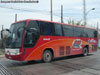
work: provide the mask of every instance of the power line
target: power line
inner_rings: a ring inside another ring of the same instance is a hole
[[[33,9],[29,10],[24,9],[14,8],[10,7],[0,6],[0,8],[2,8],[14,10],[24,11],[29,12],[46,12],[44,13],[48,12],[50,11],[38,10],[31,10]]]
[[[50,11],[38,10],[33,9],[35,10],[32,9],[28,9],[28,10],[24,8],[19,8],[21,9],[17,8],[14,8],[10,7],[0,6],[0,8],[3,8],[8,9],[21,11],[30,12],[36,12],[45,14],[49,14],[50,16]],[[53,15],[60,18],[61,16],[56,14],[55,12]],[[65,19],[65,18],[64,17],[64,19]]]
[[[24,9],[20,8],[22,9],[16,8],[9,7],[1,6],[0,7],[1,8],[3,8],[8,9],[21,11],[31,12],[35,12],[46,13],[44,14],[50,13],[50,11],[38,10],[31,10],[33,9],[28,10]],[[59,15],[53,14],[56,16],[57,16]],[[59,17],[60,17],[61,16],[59,16]]]

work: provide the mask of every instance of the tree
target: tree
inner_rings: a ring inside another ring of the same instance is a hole
[[[72,19],[69,18],[68,23],[69,24],[75,25],[82,26],[84,25],[80,19],[80,21],[76,21]]]

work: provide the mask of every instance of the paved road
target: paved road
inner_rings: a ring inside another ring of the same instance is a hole
[[[98,50],[98,52],[90,54],[89,56],[83,57],[79,55],[77,56],[66,57],[58,59],[55,59],[53,62],[49,63],[44,63],[40,61],[34,61],[29,63],[27,62],[21,62],[9,60],[5,58],[0,58],[0,75],[100,75],[100,50]]]

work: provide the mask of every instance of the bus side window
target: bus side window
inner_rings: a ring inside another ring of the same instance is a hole
[[[62,36],[62,25],[58,24],[53,25],[55,26],[55,36]]]
[[[34,38],[33,40],[34,36],[33,33],[29,32],[26,32],[24,43],[24,47],[33,47],[34,45]]]
[[[63,28],[64,36],[67,36],[72,37],[74,32],[73,33],[73,28],[74,27],[70,26],[63,25]]]
[[[83,32],[83,29],[78,27],[74,27],[74,37],[83,37],[83,33],[82,35]]]
[[[98,37],[97,36],[97,31],[95,29],[94,34],[94,38]]]
[[[83,37],[89,37],[87,33],[83,32]]]
[[[53,23],[45,22],[40,22],[40,34],[43,35],[48,35],[46,36],[54,35],[54,26],[53,28],[54,24]]]
[[[39,26],[37,21],[30,21],[27,28],[30,29],[30,28],[34,28],[38,30],[39,30]]]
[[[38,34],[40,34],[39,31],[39,26],[37,21],[30,21],[27,27],[27,28],[24,41],[24,47],[30,47],[28,48],[33,47],[34,47],[35,43],[36,44],[38,40],[40,35]],[[34,30],[35,31],[30,31],[29,32],[30,28],[32,28],[36,29],[36,31]],[[27,32],[27,30],[28,30],[28,31]]]

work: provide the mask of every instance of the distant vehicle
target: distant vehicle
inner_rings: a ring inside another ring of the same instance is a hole
[[[52,59],[60,57],[75,55],[82,54],[85,56],[89,54],[88,53],[97,51],[98,47],[98,33],[96,29],[89,28],[85,27],[72,25],[61,23],[54,22],[42,20],[33,20],[27,19],[29,20],[20,21],[12,24],[9,30],[7,29],[9,33],[9,34],[6,41],[6,45],[5,54],[6,58],[14,60],[23,61],[39,60],[43,60],[45,62],[50,62]]]

